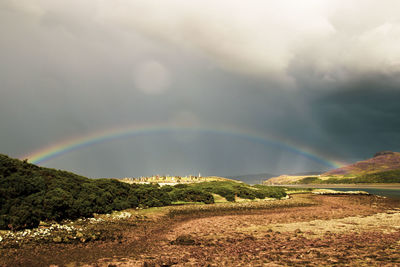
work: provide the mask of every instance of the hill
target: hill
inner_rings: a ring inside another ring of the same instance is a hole
[[[311,178],[312,176],[313,179],[319,177],[319,175],[283,175],[285,174],[276,177],[273,177],[263,182],[264,185],[286,185],[300,183],[299,181],[308,181],[305,179]],[[303,182],[306,183],[308,182]]]
[[[264,186],[253,187],[243,183],[225,180],[187,184],[179,184],[175,186],[168,185],[161,187],[157,184],[130,184],[121,182],[115,179],[91,179],[65,171],[42,167],[0,154],[0,229],[10,229],[14,230],[37,227],[41,221],[61,221],[65,219],[76,219],[82,217],[92,217],[94,213],[109,213],[114,210],[121,210],[129,208],[144,208],[170,205],[177,202],[201,202],[205,204],[214,203],[214,194],[218,195],[228,201],[235,201],[236,197],[250,199],[272,197],[279,198],[287,196],[283,188],[271,188]]]
[[[241,175],[231,176],[227,176],[227,178],[243,182],[249,184],[260,184],[264,181],[267,180],[272,177],[276,176],[276,175],[268,173],[263,173],[261,174],[257,174]]]
[[[354,183],[400,183],[400,153],[389,151],[383,151],[375,154],[372,158],[358,162],[317,175],[296,176],[288,175],[282,175],[278,177],[274,177],[264,182],[264,184],[331,184]]]
[[[323,176],[352,177],[380,172],[396,170],[400,170],[400,153],[396,152],[388,151],[383,151],[375,154],[372,158],[362,161],[336,169],[323,173]]]
[[[36,228],[41,220],[49,220],[60,221],[64,219],[73,219],[81,217],[92,217],[94,213],[108,213],[114,210],[120,210],[132,207],[145,206],[163,206],[171,203],[167,193],[149,186],[131,186],[113,179],[91,179],[65,171],[41,167],[0,154],[0,229]]]

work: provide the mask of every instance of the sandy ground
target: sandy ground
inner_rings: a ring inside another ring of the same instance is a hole
[[[334,233],[363,232],[368,231],[374,231],[378,229],[384,233],[396,233],[400,228],[400,209],[393,209],[395,210],[390,210],[384,213],[379,213],[368,216],[352,216],[339,219],[323,220],[314,220],[307,222],[299,222],[283,224],[271,224],[266,226],[258,225],[251,227],[241,229],[242,232],[248,232],[252,233],[263,232],[270,229],[274,231],[287,232],[293,232],[291,233],[299,232],[307,234],[307,236],[314,236],[323,237],[327,232]]]

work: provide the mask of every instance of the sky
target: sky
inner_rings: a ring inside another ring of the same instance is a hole
[[[247,0],[164,0],[86,0],[1,0],[0,6],[0,153],[23,159],[56,145],[92,137],[119,129],[134,129],[137,133],[82,146],[39,163],[43,166],[67,170],[91,177],[134,177],[161,174],[180,175],[195,174],[224,176],[246,174],[269,173],[277,174],[329,170],[340,163],[349,163],[371,157],[375,152],[383,150],[400,151],[400,2],[396,0],[375,1],[367,0],[311,0],[293,1]]]

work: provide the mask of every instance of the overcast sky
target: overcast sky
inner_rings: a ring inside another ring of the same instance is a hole
[[[400,150],[400,2],[396,0],[375,1],[367,0],[342,1],[314,0],[290,1],[246,0],[164,0],[87,0],[1,0],[0,8],[0,152],[15,157],[21,157],[63,141],[109,129],[145,124],[156,125],[186,126],[206,129],[216,125],[252,132],[300,146],[327,160],[350,162],[367,158],[381,150]],[[70,152],[40,164],[45,166],[73,171],[91,177],[117,177],[165,174],[235,175],[267,172],[277,173],[325,170],[331,167],[283,147],[254,141],[238,136],[197,132],[187,133],[177,132],[153,133],[102,143]]]

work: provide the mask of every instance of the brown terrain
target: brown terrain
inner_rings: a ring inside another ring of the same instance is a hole
[[[292,184],[298,182],[304,178],[309,177],[314,177],[318,178],[322,180],[326,180],[330,178],[355,178],[363,175],[395,170],[400,170],[400,152],[385,151],[381,151],[376,153],[372,158],[354,163],[346,166],[328,171],[319,175],[281,175],[277,177],[273,177],[263,182],[268,185],[284,185]]]
[[[400,266],[400,203],[396,201],[374,196],[352,195],[337,196],[298,194],[287,200],[283,200],[237,203],[225,203],[209,205],[195,205],[131,211],[132,217],[117,220],[103,221],[95,225],[92,230],[102,234],[97,240],[88,242],[79,241],[67,243],[48,242],[44,243],[28,242],[18,245],[11,242],[2,243],[0,265],[5,266],[159,266],[353,266]]]
[[[377,172],[380,171],[386,171],[400,169],[400,153],[396,152],[388,151],[383,151],[375,154],[372,158],[352,164],[339,168],[324,173],[320,176],[348,175],[359,175]]]

